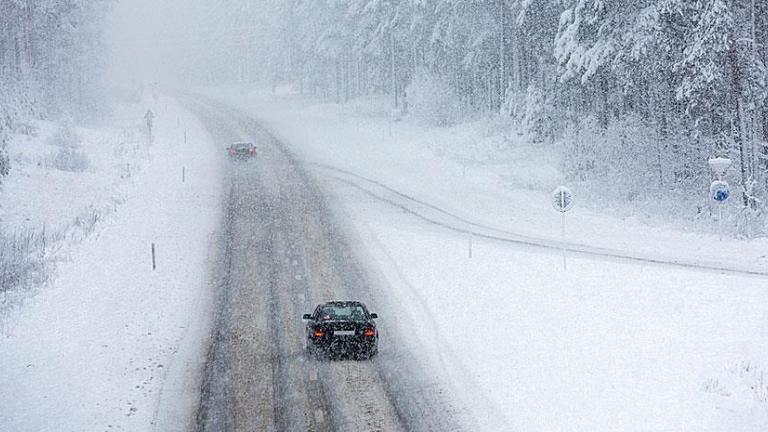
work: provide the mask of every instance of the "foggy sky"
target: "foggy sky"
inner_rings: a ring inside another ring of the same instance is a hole
[[[136,80],[144,82],[173,80],[178,78],[184,59],[194,47],[195,27],[200,25],[198,2],[186,0],[118,0],[108,19],[105,31],[106,42],[110,50],[109,63],[110,77],[117,80]]]

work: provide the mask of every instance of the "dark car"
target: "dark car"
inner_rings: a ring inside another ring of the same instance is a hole
[[[313,314],[306,314],[302,317],[306,321],[306,346],[308,355],[326,355],[332,357],[350,357],[356,359],[366,359],[377,355],[379,334],[374,319],[378,318],[377,314],[369,312],[363,303],[355,301],[335,301],[318,305]]]
[[[251,143],[243,142],[231,144],[228,148],[228,152],[231,158],[242,159],[246,159],[251,157],[256,156],[256,150],[255,146]]]

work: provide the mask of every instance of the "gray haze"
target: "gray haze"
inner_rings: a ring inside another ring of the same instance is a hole
[[[198,0],[122,0],[117,2],[107,21],[106,38],[110,51],[110,76],[120,80],[134,80],[140,82],[161,82],[177,85],[183,82],[220,82],[233,79],[242,80],[247,73],[249,80],[264,75],[263,66],[264,49],[275,18],[267,1],[239,2],[214,2]]]

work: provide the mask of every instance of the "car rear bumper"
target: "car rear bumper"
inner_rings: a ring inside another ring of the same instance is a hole
[[[378,338],[369,338],[356,336],[354,337],[327,337],[320,339],[312,339],[308,340],[308,344],[312,349],[321,351],[330,354],[365,354],[376,353],[378,342]]]

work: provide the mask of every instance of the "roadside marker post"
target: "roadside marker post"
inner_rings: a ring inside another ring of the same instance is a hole
[[[563,264],[563,270],[567,272],[566,239],[566,213],[573,207],[574,203],[573,194],[570,189],[564,186],[559,186],[552,192],[552,204],[555,210],[561,213],[561,240]]]
[[[150,144],[152,143],[154,138],[153,135],[153,121],[155,116],[151,109],[148,109],[144,116],[145,121],[146,119],[146,124],[148,135],[148,140]]]
[[[182,183],[185,183],[186,174],[186,170],[184,165],[182,168]]]
[[[152,243],[151,245],[152,265],[152,270],[155,271],[156,269],[156,250],[155,243]]]

